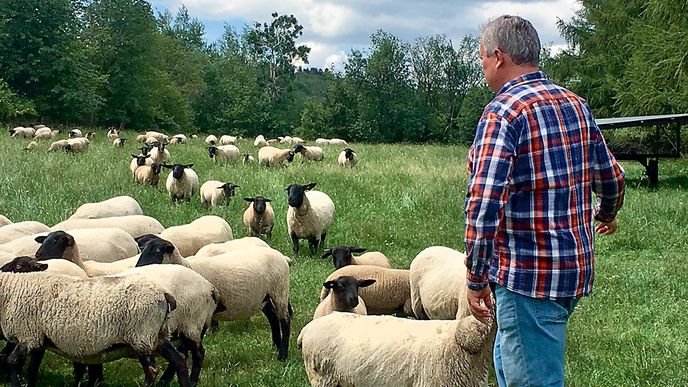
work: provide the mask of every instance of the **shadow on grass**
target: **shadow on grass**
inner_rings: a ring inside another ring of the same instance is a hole
[[[660,174],[657,186],[655,187],[650,187],[649,182],[647,176],[643,176],[636,178],[628,178],[625,180],[627,187],[640,188],[645,188],[649,190],[666,189],[683,189],[688,190],[688,176],[678,176],[662,177]]]

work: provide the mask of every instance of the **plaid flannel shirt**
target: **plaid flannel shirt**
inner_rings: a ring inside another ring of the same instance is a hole
[[[624,193],[624,172],[609,150],[586,102],[575,94],[550,82],[541,71],[525,74],[505,84],[484,111],[478,125],[474,142],[468,154],[469,181],[466,199],[466,231],[465,235],[467,276],[469,289],[480,290],[492,281],[514,292],[534,298],[551,299],[578,297],[589,294],[593,283],[594,244],[594,220],[611,222],[622,205]],[[600,204],[595,205],[593,191]]]

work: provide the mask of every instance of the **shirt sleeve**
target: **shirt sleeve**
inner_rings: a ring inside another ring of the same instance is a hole
[[[467,276],[468,287],[478,291],[488,285],[489,265],[494,253],[494,241],[497,230],[509,193],[508,188],[518,137],[513,126],[494,112],[486,112],[478,123],[475,140],[468,156],[469,181],[467,190],[465,211],[466,227],[465,237]]]
[[[593,176],[593,190],[597,197],[599,204],[595,214],[595,220],[602,222],[610,222],[614,220],[618,211],[622,207],[624,198],[625,184],[624,178],[625,174],[624,170],[618,163],[608,148],[599,128],[595,128],[598,134],[598,138],[595,145],[595,160],[592,164]]]

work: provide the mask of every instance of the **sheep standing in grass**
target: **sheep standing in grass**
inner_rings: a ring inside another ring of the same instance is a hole
[[[336,138],[334,138],[329,140],[329,144],[332,145],[348,146],[348,143],[344,140]]]
[[[117,139],[113,140],[113,146],[116,147],[124,147],[125,143],[127,139],[123,138],[115,138]]]
[[[329,249],[325,249],[321,258],[327,258],[328,256],[332,256],[335,269],[339,269],[345,266],[352,265],[367,265],[391,268],[388,258],[380,252],[375,251],[365,253],[359,256],[353,256],[353,253],[362,253],[367,250],[364,248],[349,246],[337,246]]]
[[[215,180],[208,180],[200,188],[200,196],[202,205],[206,208],[210,207],[215,208],[224,203],[229,203],[230,199],[235,195],[235,189],[241,187],[230,182],[225,183]]]
[[[87,131],[86,137],[87,139],[92,140],[96,138],[96,132],[94,131],[89,131],[88,133]],[[123,146],[123,143],[122,144]]]
[[[251,155],[247,153],[245,153],[242,158],[242,162],[244,165],[247,164],[254,162],[255,162],[255,158]]]
[[[330,294],[316,307],[313,318],[314,319],[330,314],[335,311],[340,312],[345,312],[366,315],[367,312],[364,301],[359,296],[359,289],[373,285],[376,281],[373,279],[361,280],[348,276],[343,276],[335,279],[335,280],[324,282],[323,287],[331,290]]]
[[[22,137],[26,139],[30,139],[34,137],[35,135],[36,130],[34,128],[26,127],[28,128],[22,127],[17,127],[15,128],[10,130],[11,136],[12,137],[18,137],[16,136]]]
[[[150,151],[150,155],[153,162],[159,164],[163,164],[170,159],[170,152],[166,148],[165,143],[158,142],[154,146]]]
[[[73,129],[68,132],[68,136],[70,139],[74,138],[78,138],[83,137],[82,131],[78,129]]]
[[[237,136],[223,135],[220,137],[220,143],[224,145],[227,145],[236,143],[237,139]]]
[[[165,164],[162,166],[168,169],[172,169],[172,172],[168,176],[166,182],[166,188],[173,202],[177,202],[179,200],[185,200],[190,201],[194,193],[198,191],[199,187],[199,181],[198,176],[192,168],[194,164],[179,164],[169,165]]]
[[[338,165],[345,167],[354,167],[358,162],[358,156],[355,151],[349,148],[347,148],[341,152],[338,157]]]
[[[218,147],[214,146],[209,146],[208,150],[210,158],[214,161],[218,161],[231,162],[238,160],[240,156],[240,152],[239,148],[233,145],[223,145]]]
[[[67,152],[76,153],[80,153],[85,151],[89,148],[90,142],[89,140],[83,137],[78,137],[76,138],[71,138],[67,140],[67,143],[64,148]]]
[[[162,168],[161,164],[154,163],[150,165],[144,165],[136,169],[134,173],[134,180],[136,184],[143,185],[149,185],[157,187],[160,177],[160,173]]]
[[[139,203],[133,198],[129,196],[117,196],[98,202],[82,204],[68,219],[89,219],[104,218],[116,216],[137,215],[143,215],[143,212]]]
[[[258,147],[261,148],[269,145],[268,144],[268,143],[263,135],[259,135],[255,138],[254,143],[254,147]]]
[[[258,158],[260,165],[273,166],[278,166],[282,164],[286,160],[290,163],[293,161],[295,153],[290,149],[282,149],[269,146],[263,146],[258,152]]]
[[[305,146],[299,143],[293,147],[294,153],[300,153],[303,160],[320,161],[324,160],[324,154],[322,148],[313,146]]]
[[[487,384],[488,369],[491,365],[491,349],[496,331],[496,323],[483,324],[472,316],[452,321],[418,321],[387,316],[363,316],[355,314],[336,312],[310,322],[302,330],[296,343],[302,350],[307,375],[311,385],[319,387],[334,386],[408,386],[426,387],[445,386],[472,387]]]
[[[213,243],[222,243],[233,239],[233,235],[231,227],[223,218],[212,215],[207,215],[199,218],[188,224],[184,225],[169,227],[160,233],[159,237],[173,243],[177,248],[182,256],[190,256],[195,254],[203,246]]]
[[[165,229],[157,219],[143,215],[128,215],[126,216],[120,216],[103,218],[89,219],[70,219],[54,225],[50,231],[54,231],[58,230],[69,231],[74,229],[111,228],[117,228],[125,231],[134,238],[147,234],[158,234]],[[33,232],[36,233],[47,231],[45,230]]]
[[[59,131],[57,130],[51,130],[51,128],[47,127],[42,127],[44,128],[40,128],[36,129],[35,134],[33,139],[35,140],[44,139],[50,139],[54,138],[58,135]]]
[[[0,215],[0,227],[13,223],[10,219],[5,216],[1,214]]]
[[[368,314],[396,314],[399,316],[413,316],[413,312],[411,304],[409,277],[409,270],[391,269],[376,266],[354,265],[349,265],[335,271],[327,277],[327,281],[331,281],[342,276],[350,276],[359,280],[370,279],[376,280],[375,284],[360,291],[359,295],[364,300]],[[320,301],[324,300],[329,294],[329,289],[323,288],[320,295]]]
[[[170,141],[170,144],[183,144],[187,143],[188,140],[186,135],[182,134],[177,134],[173,136]]]
[[[410,266],[410,287],[413,311],[417,319],[445,320],[459,318],[470,315],[470,311],[466,296],[466,267],[464,263],[466,256],[460,252],[443,246],[433,246],[423,250],[415,257]]]
[[[110,127],[112,128],[109,128],[106,135],[108,138],[109,139],[114,141],[115,139],[119,137],[119,132],[117,129]],[[138,137],[137,140],[138,142]]]
[[[252,237],[258,237],[262,234],[266,234],[270,239],[272,236],[272,231],[274,227],[275,214],[269,199],[262,196],[258,196],[250,198],[244,198],[244,200],[251,203],[245,211],[243,215],[243,221]]]
[[[216,145],[218,142],[218,140],[216,136],[214,135],[209,135],[205,138],[204,143],[207,145]]]
[[[30,151],[32,151],[38,148],[38,143],[35,141],[31,141],[25,148],[25,150]]]
[[[322,247],[328,229],[331,225],[334,219],[335,207],[333,202],[327,194],[319,191],[311,191],[316,185],[316,183],[310,183],[305,185],[295,184],[289,185],[286,189],[288,196],[288,202],[289,206],[286,217],[287,219],[288,233],[292,241],[293,252],[298,256],[299,248],[299,239],[308,239],[311,254],[315,254],[317,249]]]
[[[318,145],[329,145],[330,143],[329,139],[319,138],[315,140],[315,144]]]
[[[63,150],[68,144],[68,140],[59,140],[51,143],[50,148],[49,146],[48,152]]]

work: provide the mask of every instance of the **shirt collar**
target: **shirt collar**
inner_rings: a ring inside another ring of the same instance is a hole
[[[521,84],[530,83],[536,81],[542,81],[547,80],[546,75],[541,71],[537,71],[528,73],[522,75],[509,81],[502,86],[498,92],[497,95],[501,94],[505,92],[511,88]]]

